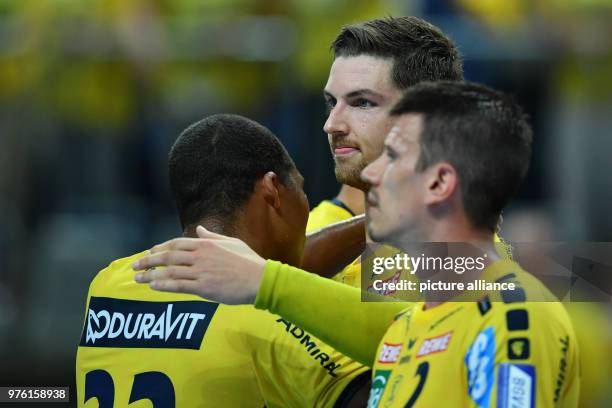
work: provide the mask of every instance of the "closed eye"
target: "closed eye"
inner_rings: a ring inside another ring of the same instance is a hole
[[[395,151],[388,147],[386,147],[385,150],[387,157],[392,161],[396,159],[397,158],[397,154]]]

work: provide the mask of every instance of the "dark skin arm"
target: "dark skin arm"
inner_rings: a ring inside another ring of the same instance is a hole
[[[341,401],[337,401],[336,406],[344,408],[362,408],[367,406],[371,387],[371,381],[372,371],[368,369],[368,371],[355,378],[347,387],[348,395],[344,395],[345,399]]]
[[[332,224],[307,235],[304,250],[304,254],[301,268],[324,277],[330,278],[358,257],[365,250],[365,218],[362,214],[344,221]]]

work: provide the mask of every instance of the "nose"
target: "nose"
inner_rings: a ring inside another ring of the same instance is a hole
[[[363,181],[373,186],[378,186],[380,183],[381,177],[385,167],[384,158],[384,153],[364,168],[362,171],[360,176]]]
[[[325,123],[323,128],[324,132],[330,135],[345,135],[349,133],[349,127],[346,121],[344,108],[339,102],[330,112],[328,117]]]

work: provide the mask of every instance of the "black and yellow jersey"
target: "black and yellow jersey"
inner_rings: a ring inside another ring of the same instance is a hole
[[[348,219],[355,216],[347,206],[336,198],[331,200],[325,200],[318,204],[314,209],[310,211],[306,231],[308,232],[312,232],[334,223]]]
[[[398,315],[385,334],[379,346],[373,372],[373,383],[370,395],[369,407],[437,406],[443,399],[453,406],[474,407],[577,407],[579,385],[576,337],[564,307],[550,295],[549,301],[540,301],[545,288],[511,261],[498,261],[487,269],[483,278],[488,281],[513,282],[523,289],[518,293],[502,292],[487,294],[478,302],[447,302],[426,311],[422,301]]]
[[[333,346],[359,361],[374,366],[369,407],[435,407],[440,406],[485,407],[574,407],[578,405],[579,387],[579,363],[576,337],[566,310],[540,282],[511,260],[502,259],[489,265],[481,275],[484,282],[514,283],[516,289],[511,291],[483,291],[471,300],[447,302],[426,310],[422,302],[413,303],[385,302],[362,303],[359,290],[311,275],[292,267],[268,260],[256,301],[256,307],[269,309],[292,319]]]
[[[227,306],[203,300],[199,297],[153,291],[148,286],[135,283],[131,265],[142,253],[114,262],[95,277],[89,289],[84,327],[77,354],[76,371],[78,405],[84,407],[142,406],[167,407],[333,407],[347,385],[368,368],[345,357],[298,327],[279,317],[249,306]]]

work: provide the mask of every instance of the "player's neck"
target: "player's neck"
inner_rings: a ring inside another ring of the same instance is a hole
[[[475,228],[468,223],[459,220],[455,222],[438,223],[428,233],[425,241],[435,243],[449,243],[440,245],[430,244],[423,243],[417,252],[414,249],[407,253],[420,253],[426,256],[434,257],[443,255],[443,257],[449,256],[456,259],[481,258],[485,269],[474,273],[458,273],[444,274],[444,271],[427,271],[426,275],[445,276],[444,282],[466,282],[471,279],[477,279],[490,264],[500,259],[496,251],[492,231]],[[428,293],[426,290],[423,294],[425,301],[425,309],[428,310],[447,302],[460,295],[463,291],[435,292]],[[447,253],[440,254],[440,250]],[[410,248],[404,248],[407,252]]]
[[[466,216],[462,213],[455,212],[454,214],[439,220],[432,219],[427,228],[425,238],[420,241],[435,242],[455,242],[472,243],[476,244],[481,243],[493,243],[493,232],[486,229],[474,227],[468,220]]]
[[[215,233],[222,234],[227,236],[236,237],[236,231],[233,225],[229,227],[228,223],[223,222],[219,220],[215,219],[205,218],[207,219],[201,219],[199,222],[184,229],[183,234],[184,237],[193,238],[197,238],[198,236],[196,230],[196,226],[200,225],[204,227],[208,230]]]
[[[197,225],[201,225],[212,232],[240,239],[244,242],[259,255],[267,259],[276,259],[271,253],[270,249],[265,247],[265,241],[260,238],[265,234],[261,234],[259,229],[248,224],[244,221],[244,217],[238,216],[233,222],[224,222],[212,219],[202,219],[196,224],[183,230],[183,236],[191,238],[197,238],[196,229]]]
[[[356,188],[343,184],[336,198],[343,203],[350,209],[353,214],[357,215],[361,214],[365,212],[365,197],[364,192]]]

